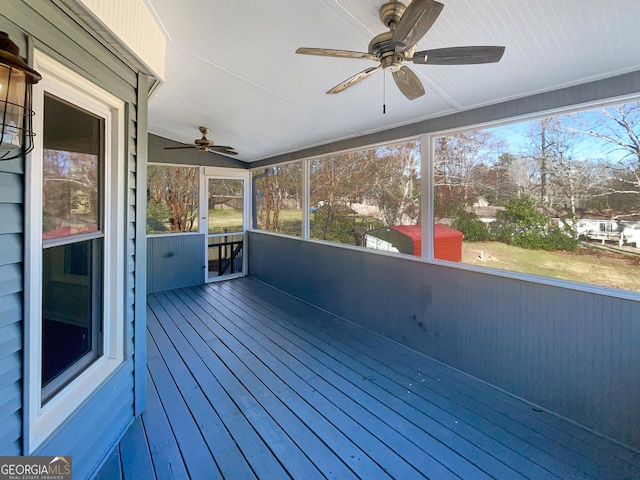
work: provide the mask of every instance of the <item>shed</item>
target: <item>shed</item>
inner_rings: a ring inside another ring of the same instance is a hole
[[[376,249],[421,256],[421,225],[400,225],[396,226],[383,227],[369,231],[365,236],[365,243],[367,247]],[[439,259],[460,262],[462,257],[462,247],[463,233],[445,225],[435,223],[434,228],[434,258]]]

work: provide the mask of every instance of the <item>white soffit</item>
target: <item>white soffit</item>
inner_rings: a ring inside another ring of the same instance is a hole
[[[141,66],[144,72],[153,76],[160,81],[164,81],[165,75],[165,65],[166,41],[162,31],[143,0],[63,0],[71,9],[89,23],[93,29],[121,54],[135,65]]]

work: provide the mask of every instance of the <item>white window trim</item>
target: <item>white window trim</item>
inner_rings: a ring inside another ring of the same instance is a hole
[[[124,315],[125,215],[124,102],[40,52],[36,51],[34,57],[34,68],[42,74],[43,80],[33,88],[35,147],[27,162],[26,176],[25,329],[24,448],[25,454],[30,454],[50,436],[76,410],[83,404],[116,369],[124,360]],[[42,407],[41,371],[42,265],[42,215],[43,107],[45,90],[105,119],[104,226],[104,295],[103,310],[104,326],[103,355]]]

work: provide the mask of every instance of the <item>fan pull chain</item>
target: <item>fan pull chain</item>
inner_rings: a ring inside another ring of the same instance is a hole
[[[383,71],[383,114],[386,114],[386,73],[387,72]]]

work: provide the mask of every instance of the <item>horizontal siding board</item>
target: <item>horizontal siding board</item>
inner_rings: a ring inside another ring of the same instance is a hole
[[[22,291],[23,287],[23,277],[21,264],[12,263],[12,264],[4,265],[0,266],[0,298],[9,295]]]
[[[0,172],[0,203],[22,203],[23,197],[23,188],[21,176],[14,174]]]
[[[9,264],[22,262],[23,254],[22,235],[14,234],[5,234],[0,236],[0,259],[0,266]]]
[[[0,218],[3,220],[0,223],[0,235],[7,234],[22,233],[23,229],[22,222],[22,214],[21,205],[17,204],[0,204]]]
[[[0,430],[0,450],[3,456],[6,455],[21,455],[22,450],[20,441],[20,437],[22,430],[22,420],[21,411],[17,411],[10,415],[3,416],[2,427]]]
[[[0,329],[8,325],[20,322],[22,318],[22,296],[17,293],[0,297]],[[2,356],[2,352],[0,350],[0,356]]]
[[[0,172],[23,175],[24,171],[24,163],[21,157],[16,159],[6,160],[0,161]],[[7,31],[14,42],[14,37]],[[8,30],[8,28],[4,27],[3,28]]]
[[[6,414],[8,412],[17,412],[22,407],[22,389],[21,382],[15,382],[0,391],[0,410]]]
[[[15,352],[0,359],[0,385],[10,385],[21,379],[22,373],[22,362],[20,352]]]
[[[69,418],[54,435],[48,438],[32,455],[60,455],[60,449],[64,446],[65,454],[74,457],[74,478],[91,478],[99,462],[106,457],[123,433],[133,417],[133,389],[132,362],[128,361],[94,393],[82,407]]]
[[[7,356],[12,353],[22,350],[22,330],[21,325],[17,323],[13,323],[0,329],[0,354]]]
[[[20,0],[20,4],[14,7],[10,15],[11,20],[18,26],[33,35],[35,47],[42,50],[69,65],[97,84],[105,88],[124,100],[135,102],[135,87],[137,83],[136,73],[128,67],[105,47],[99,44],[90,33],[78,26],[83,23],[77,19],[70,18],[69,13],[58,6],[53,2],[45,0],[31,0],[27,2]]]
[[[70,12],[61,2],[46,0],[17,0],[0,12],[3,27],[18,44],[24,57],[29,53],[26,43],[27,35],[32,40],[31,45],[123,100],[129,107],[125,113],[125,124],[135,126],[126,132],[125,145],[127,152],[137,149],[135,115],[136,90],[138,82],[137,73],[102,44],[86,27],[83,21]],[[24,166],[22,160],[0,162],[0,283],[0,356],[2,363],[0,370],[0,450],[4,453],[21,453],[12,446],[17,445],[21,451],[22,415],[20,407],[21,396],[14,396],[16,385],[21,385],[22,367],[23,263],[23,230]],[[133,417],[133,330],[131,326],[134,299],[132,294],[125,294],[126,329],[127,357],[124,364],[50,437],[37,450],[59,455],[61,449],[74,456],[74,474],[80,478],[89,478]],[[133,255],[136,247],[135,236],[126,242],[124,283],[118,282],[126,291],[132,290],[134,277]],[[119,198],[126,203],[126,207],[135,203],[135,197],[128,198],[122,191]],[[135,156],[127,156],[127,164],[135,161]]]

